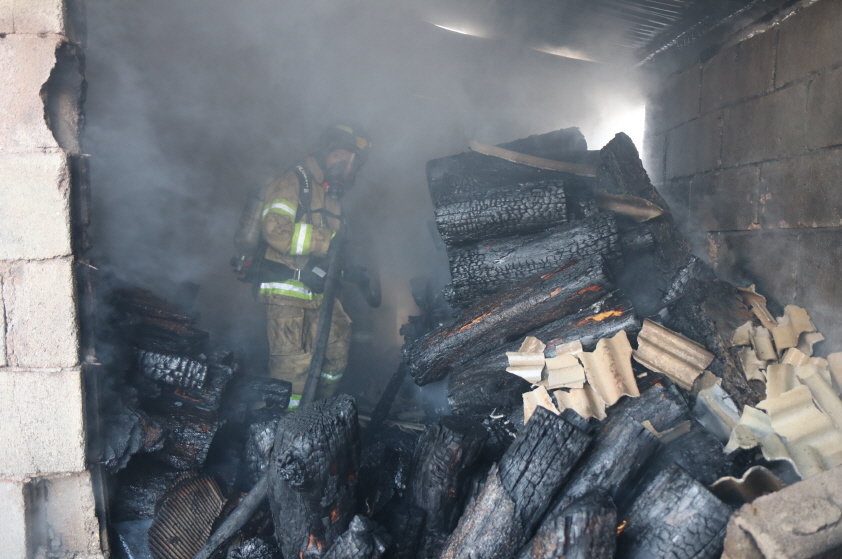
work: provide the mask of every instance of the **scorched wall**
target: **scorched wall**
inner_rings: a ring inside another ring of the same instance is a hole
[[[708,50],[702,61],[664,79],[650,97],[647,112],[647,169],[689,231],[702,231],[698,243],[722,276],[739,282],[756,281],[760,291],[784,304],[792,302],[806,307],[829,340],[828,347],[839,346],[842,334],[837,315],[842,286],[838,279],[842,245],[842,55],[842,0],[820,0],[813,2],[798,2],[772,20],[748,30],[727,43]]]

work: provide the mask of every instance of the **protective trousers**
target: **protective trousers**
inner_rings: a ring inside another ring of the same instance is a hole
[[[321,306],[309,308],[287,305],[267,304],[267,334],[270,351],[269,370],[272,377],[292,382],[292,393],[288,409],[293,410],[299,407],[306,383],[309,366],[312,359]],[[350,345],[351,321],[337,298],[334,304],[329,340],[322,369],[320,374],[317,398],[325,398],[334,394],[347,366]]]

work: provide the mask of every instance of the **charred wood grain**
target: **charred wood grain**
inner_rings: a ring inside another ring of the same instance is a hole
[[[450,203],[475,199],[496,188],[524,182],[535,182],[545,180],[563,180],[567,184],[577,184],[581,178],[569,174],[538,169],[505,161],[501,159],[472,152],[466,152],[459,154],[429,161],[426,167],[428,184],[432,201],[435,207]],[[587,151],[586,143],[578,129],[570,128],[535,137],[531,137],[500,145],[505,148],[540,157],[578,162],[584,162],[590,155]]]
[[[466,244],[486,239],[497,238],[521,234],[535,233],[565,223],[567,219],[565,193],[561,183],[546,182],[520,184],[513,187],[498,189],[480,198],[463,202],[457,202],[440,206],[435,209],[436,223],[442,239],[447,245],[454,246]]]
[[[276,547],[272,541],[259,537],[252,537],[235,543],[231,545],[228,549],[225,559],[275,559],[278,553]]]
[[[455,526],[461,512],[465,496],[465,490],[468,470],[480,456],[489,434],[478,421],[465,417],[447,416],[428,428],[421,437],[416,448],[413,467],[411,471],[410,497],[411,503],[426,512],[418,558],[435,559],[439,554],[444,542]]]
[[[186,388],[198,388],[204,384],[207,373],[207,363],[184,356],[161,353],[142,350],[136,350],[137,367],[141,374],[154,381]]]
[[[618,541],[618,556],[633,559],[650,559],[654,557],[682,557],[704,559],[718,557],[722,550],[726,527],[732,510],[675,464],[658,473],[651,481],[644,485],[627,510],[621,510],[618,519],[628,524]]]
[[[151,418],[165,429],[166,433],[162,448],[149,456],[179,470],[188,470],[200,468],[204,464],[215,435],[220,426],[219,418],[215,412],[210,413],[199,410],[185,410],[173,407],[164,414],[150,414]]]
[[[646,467],[648,472],[659,471],[666,468],[672,464],[676,464],[697,481],[707,486],[712,484],[721,477],[734,474],[734,458],[725,453],[722,443],[694,420],[689,432],[666,444],[661,447]]]
[[[765,388],[761,382],[747,380],[735,348],[729,346],[734,329],[755,317],[732,284],[718,280],[710,281],[695,279],[689,283],[684,296],[668,307],[668,313],[664,325],[696,341],[715,354],[716,358],[707,368],[722,380],[722,387],[733,398],[739,409],[746,405],[754,406],[765,397]]]
[[[640,323],[628,298],[618,291],[614,291],[587,306],[525,334],[536,337],[547,345],[545,352],[548,357],[555,357],[556,347],[579,340],[586,351],[592,351],[600,339],[613,336],[622,329],[631,334],[636,333],[640,328]],[[499,371],[505,370],[508,365],[505,353],[509,351],[517,351],[523,340],[518,338],[466,362],[461,362],[462,368],[450,378],[458,378],[462,373],[480,369],[488,371],[495,369]]]
[[[275,534],[284,557],[321,557],[347,528],[355,509],[359,455],[357,411],[353,399],[344,394],[327,400],[316,402],[286,416],[279,421],[276,438],[267,472],[269,484],[270,505],[275,526]]]
[[[450,375],[448,379],[448,401],[452,413],[459,415],[478,415],[489,414],[495,411],[504,413],[512,410],[522,405],[522,394],[531,389],[531,384],[523,379],[506,371],[505,353],[500,353],[505,357],[501,360],[495,358],[493,364],[476,366],[459,370]]]
[[[621,495],[633,489],[639,475],[644,465],[659,447],[659,439],[626,413],[615,413],[605,421],[590,450],[573,472],[570,479],[562,489],[553,506],[550,516],[558,515],[574,501],[591,491],[598,490],[604,492],[615,500]]]
[[[520,552],[517,559],[610,559],[614,557],[616,545],[617,515],[613,501],[605,494],[597,492],[591,492],[577,499],[557,514],[549,514],[531,540]]]
[[[416,383],[421,385],[443,378],[457,364],[475,358],[502,344],[519,338],[524,334],[567,315],[578,311],[600,299],[612,289],[600,262],[584,260],[572,262],[557,270],[521,283],[511,289],[487,298],[462,312],[455,321],[428,334],[406,348],[404,358]]]
[[[368,518],[356,515],[351,521],[347,530],[340,536],[332,547],[323,555],[324,559],[378,559],[384,555],[390,540],[383,530]]]
[[[655,242],[654,260],[642,269],[634,270],[639,283],[652,285],[654,293],[659,293],[658,300],[669,290],[669,283],[676,273],[687,261],[691,253],[689,245],[676,226],[675,220],[666,202],[651,182],[644,168],[634,144],[627,135],[619,133],[600,151],[600,163],[597,179],[597,188],[602,191],[617,194],[628,194],[646,199],[666,210],[664,214],[647,222],[641,228],[649,231]],[[647,315],[660,309],[657,302],[653,302],[651,309],[647,308]],[[642,312],[645,306],[636,302],[636,305]]]
[[[625,398],[610,410],[612,414],[625,414],[631,416],[636,422],[650,421],[653,427],[659,432],[667,431],[690,418],[690,412],[685,397],[673,383],[667,384],[655,384],[642,390],[639,398]]]
[[[452,249],[449,253],[452,294],[451,304],[465,306],[480,298],[512,286],[525,279],[552,271],[575,259],[601,258],[610,263],[617,263],[621,253],[615,218],[608,213],[601,213],[594,217],[555,228],[549,231],[536,234],[484,241],[474,245]]]
[[[467,508],[456,528],[447,541],[441,555],[441,559],[471,557],[475,559],[504,559],[514,557],[519,548],[531,537],[550,503],[553,496],[587,448],[591,440],[590,425],[568,410],[560,416],[540,407],[501,459],[490,471],[480,492]]]

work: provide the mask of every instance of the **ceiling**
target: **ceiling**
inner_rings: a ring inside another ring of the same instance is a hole
[[[756,18],[781,5],[781,0],[448,0],[433,4],[426,16],[429,22],[451,30],[477,36],[515,42],[536,50],[567,57],[601,62],[616,61],[643,61],[672,48],[686,46],[717,27],[729,26],[747,17]]]

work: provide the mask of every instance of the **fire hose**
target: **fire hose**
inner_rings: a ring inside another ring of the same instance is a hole
[[[314,399],[329,340],[334,305],[340,277],[339,255],[344,237],[344,225],[337,233],[328,250],[327,259],[327,272],[323,302],[320,309],[319,320],[313,348],[313,355],[308,370],[306,383],[301,403],[302,406],[311,403]],[[264,472],[254,486],[210,537],[205,545],[194,555],[194,559],[209,559],[216,551],[221,546],[246,524],[268,494],[269,490],[268,472]]]

